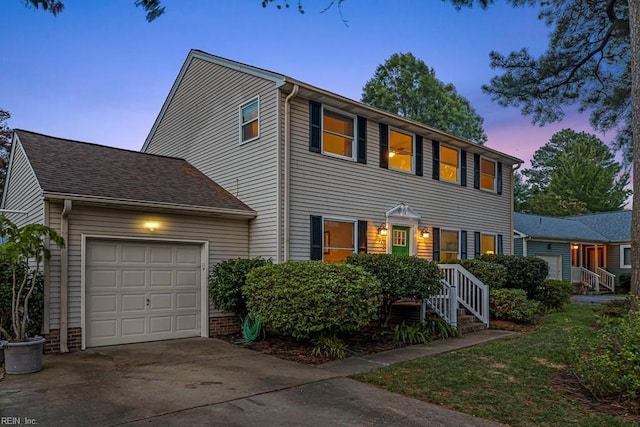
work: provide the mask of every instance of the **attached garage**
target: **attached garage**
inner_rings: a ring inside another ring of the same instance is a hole
[[[91,347],[199,336],[207,326],[206,317],[203,324],[202,313],[206,313],[206,279],[202,272],[203,244],[125,240],[87,239],[85,255],[85,335],[86,347]]]
[[[549,267],[549,271],[546,279],[559,280],[563,280],[562,269],[562,255],[538,255],[538,257],[546,261]]]

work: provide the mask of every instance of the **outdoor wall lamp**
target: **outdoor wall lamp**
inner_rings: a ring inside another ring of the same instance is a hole
[[[384,223],[378,227],[378,235],[381,236],[387,236],[388,234],[388,229]]]
[[[424,228],[420,230],[421,236],[424,239],[428,239],[430,236],[430,234],[427,228]]]
[[[145,228],[152,232],[156,230],[159,226],[159,224],[160,223],[156,222],[148,221],[150,222],[145,222],[144,227]]]
[[[571,247],[571,249],[575,250],[579,249],[579,245],[577,244],[572,244]]]

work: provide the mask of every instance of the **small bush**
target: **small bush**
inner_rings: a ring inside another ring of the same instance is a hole
[[[380,283],[374,276],[355,266],[347,264],[333,264],[316,261],[290,262],[256,268],[247,274],[247,282],[243,290],[249,312],[257,314],[267,328],[275,329],[284,335],[300,338],[310,338],[357,330],[369,324],[376,316],[381,300]]]
[[[314,347],[312,351],[312,355],[334,359],[341,359],[345,358],[348,350],[347,346],[344,342],[334,335],[321,335],[314,340]]]
[[[640,332],[640,313],[630,311],[625,317],[610,319],[604,319],[601,328],[598,332],[598,338],[588,352],[580,354],[576,369],[578,375],[587,389],[596,397],[613,397],[625,400],[636,400],[640,398]]]
[[[542,285],[548,274],[548,266],[547,262],[540,258],[498,254],[486,254],[479,256],[479,260],[502,265],[507,269],[506,274],[505,288],[524,290],[529,298],[532,298],[537,290]]]
[[[425,344],[431,341],[431,337],[429,331],[424,325],[419,324],[411,325],[407,325],[404,323],[397,325],[393,328],[393,336],[395,341],[404,343],[415,344]]]
[[[630,291],[631,279],[631,273],[623,273],[619,275],[619,280],[618,287],[617,291],[620,293],[629,293]]]
[[[518,289],[498,289],[496,290],[490,290],[490,316],[494,319],[511,321],[519,323],[534,323],[541,310],[541,303],[534,301],[528,299],[524,290]]]
[[[440,281],[442,277],[442,273],[437,264],[414,256],[406,256],[387,254],[355,254],[348,257],[347,264],[358,266],[378,278],[381,285],[383,299],[379,317],[379,323],[386,325],[391,312],[391,307],[394,302],[400,299],[423,299],[438,293],[441,287]]]
[[[562,309],[569,301],[570,296],[572,295],[574,290],[573,286],[569,281],[553,280],[548,279],[544,281],[542,286],[535,291],[532,299],[541,303],[546,309]]]
[[[247,313],[246,304],[246,299],[242,294],[242,288],[246,282],[246,274],[255,268],[272,264],[271,260],[259,258],[249,259],[238,258],[224,261],[213,266],[209,279],[209,295],[215,306],[219,309],[226,312],[233,312],[243,319]]]
[[[631,308],[631,301],[629,297],[624,299],[616,300],[609,301],[603,304],[601,310],[601,315],[608,317],[621,317],[627,314]]]
[[[507,277],[507,269],[503,266],[499,264],[482,261],[478,259],[463,259],[459,260],[453,260],[441,261],[438,263],[459,264],[466,269],[483,283],[493,289],[498,289],[503,288]]]
[[[44,320],[44,282],[42,273],[32,271],[27,281],[26,288],[29,288],[32,282],[35,281],[34,291],[29,301],[29,322],[27,328],[27,336],[35,336],[41,334]],[[12,273],[11,266],[6,263],[0,263],[0,325],[10,333],[12,329],[11,318],[12,296]],[[18,268],[17,271],[22,272],[24,268]],[[23,276],[21,276],[17,279],[22,280]],[[0,334],[0,339],[3,339],[2,334]],[[5,340],[11,337],[4,337]]]

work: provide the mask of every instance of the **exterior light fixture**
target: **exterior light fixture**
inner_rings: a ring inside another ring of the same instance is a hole
[[[152,232],[156,230],[159,226],[159,223],[157,222],[153,222],[149,221],[151,222],[145,222],[144,227],[145,228]]]
[[[577,244],[572,244],[571,247],[571,249],[575,250],[579,249],[579,245]]]
[[[428,239],[430,236],[430,234],[427,228],[424,228],[420,230],[421,236],[424,239]]]
[[[388,229],[384,223],[378,227],[378,235],[381,236],[387,236],[388,234]]]

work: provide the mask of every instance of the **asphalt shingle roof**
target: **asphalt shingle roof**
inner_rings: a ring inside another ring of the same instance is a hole
[[[548,239],[598,243],[608,241],[609,239],[581,222],[573,219],[543,216],[530,214],[514,213],[514,229],[533,238],[544,239]]]
[[[631,241],[631,231],[632,211],[628,210],[620,211],[582,215],[567,217],[572,220],[579,221],[600,234],[604,236],[609,240],[613,242],[620,241]]]
[[[246,205],[183,159],[154,155],[54,137],[23,130],[15,130],[43,191],[48,192],[107,198],[126,201],[165,203],[200,208],[214,208],[253,212],[251,208]]]

